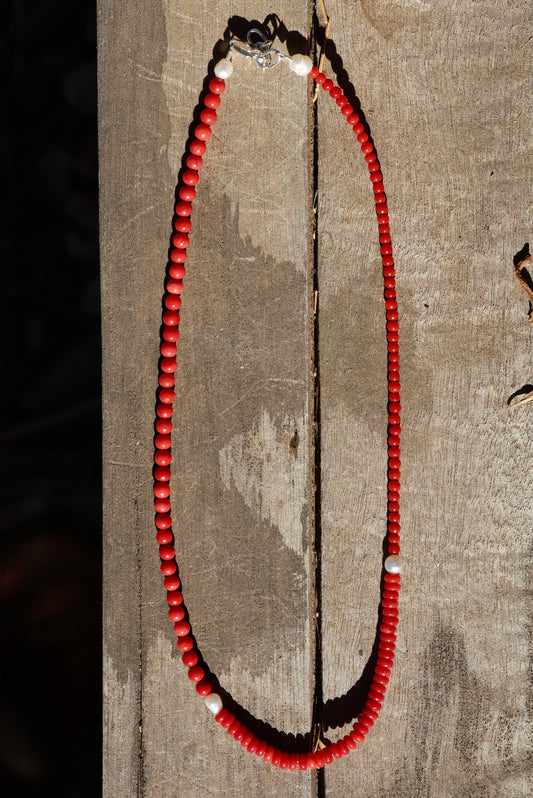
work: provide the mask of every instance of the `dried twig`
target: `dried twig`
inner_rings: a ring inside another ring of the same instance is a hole
[[[533,402],[533,389],[530,392],[523,396],[517,401],[509,402],[507,406],[510,409],[526,403]]]
[[[324,39],[321,48],[321,52],[318,67],[319,71],[322,71],[325,57],[325,51],[327,43],[329,31],[329,17],[325,7],[324,0],[320,0],[321,4],[322,12],[326,22],[325,26],[324,35]],[[313,98],[313,102],[316,102],[318,96],[319,86],[320,85],[316,84]]]
[[[527,295],[530,303],[530,307],[528,315],[529,323],[533,326],[533,288],[531,284],[531,279],[528,272],[526,271],[531,265],[532,258],[530,253],[528,255],[518,262],[515,267],[515,274],[517,279]]]
[[[533,325],[533,284],[528,269],[531,265],[532,257],[529,253],[515,264],[515,274],[519,283],[525,291],[529,300],[530,305],[528,315],[530,325]],[[509,409],[514,408],[533,401],[533,389],[530,385],[526,385],[510,397],[507,403]],[[514,401],[515,397],[520,395],[522,394],[521,398]]]

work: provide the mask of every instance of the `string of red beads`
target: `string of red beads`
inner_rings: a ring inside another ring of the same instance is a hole
[[[199,695],[204,697],[217,722],[248,751],[282,769],[304,770],[322,767],[346,755],[365,739],[381,708],[394,659],[400,585],[399,562],[400,521],[399,504],[400,478],[400,421],[399,330],[394,261],[391,242],[388,209],[380,165],[364,124],[340,88],[313,66],[308,75],[333,98],[347,123],[352,127],[367,164],[374,195],[384,282],[388,357],[388,477],[387,544],[388,551],[381,595],[378,656],[366,702],[349,734],[319,750],[298,754],[280,750],[259,739],[239,721],[212,691],[212,686],[200,662],[183,600],[173,541],[170,498],[172,424],[179,315],[191,225],[190,219],[202,162],[226,82],[217,76],[211,80],[189,150],[178,193],[168,276],[165,287],[158,400],[156,410],[154,496],[156,536],[167,595],[168,615],[173,624],[182,661]]]

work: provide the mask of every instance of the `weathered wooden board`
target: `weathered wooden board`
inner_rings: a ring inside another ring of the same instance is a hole
[[[287,30],[309,36],[313,2],[236,3],[182,0],[115,4],[99,0],[101,216],[104,362],[105,658],[104,796],[262,796],[527,796],[526,712],[527,632],[525,567],[531,528],[531,405],[508,411],[507,396],[531,379],[531,338],[525,296],[513,279],[513,256],[529,240],[527,157],[529,152],[527,4],[436,2],[327,2],[331,20],[328,72],[360,101],[382,162],[395,241],[401,323],[403,434],[403,548],[405,563],[396,668],[380,719],[360,749],[327,770],[319,782],[313,773],[283,773],[245,754],[208,716],[180,664],[166,610],[153,531],[151,457],[161,296],[177,172],[208,63],[233,14],[262,22],[274,10]],[[318,135],[318,247],[321,422],[321,528],[324,736],[336,739],[353,712],[355,689],[374,643],[385,516],[385,345],[379,257],[370,185],[358,145],[330,99],[319,93],[317,131],[313,130],[309,88],[282,66],[263,75],[252,62],[240,60],[223,99],[198,186],[180,328],[172,492],[180,569],[196,637],[206,661],[236,701],[280,731],[309,731],[314,684],[312,441],[312,140]]]
[[[309,331],[311,247],[308,219],[309,171],[308,86],[286,70],[263,75],[254,63],[242,60],[223,97],[198,187],[183,299],[173,446],[173,504],[181,578],[196,638],[206,662],[238,703],[280,732],[309,731],[314,662],[309,531]],[[181,666],[166,608],[153,529],[151,462],[161,301],[177,173],[209,62],[235,8],[233,3],[169,2],[100,4],[102,232],[105,358],[106,510],[106,795],[189,796],[282,794],[285,774],[247,755],[214,723]],[[309,28],[308,3],[286,4],[283,17],[287,28],[305,32]],[[310,795],[312,775],[293,781],[287,795]],[[264,16],[262,3],[247,4],[247,17]]]
[[[531,379],[531,330],[526,322],[527,302],[513,275],[513,257],[530,238],[528,182],[531,129],[526,2],[330,2],[330,34],[367,119],[383,167],[395,246],[401,331],[403,434],[402,458],[404,570],[395,672],[378,722],[359,751],[325,772],[327,796],[481,797],[529,794],[526,727],[527,651],[526,564],[532,524],[531,405],[509,411],[506,398]],[[368,180],[359,154],[331,101],[319,105],[320,335],[322,410],[322,473],[323,672],[325,700],[344,695],[358,680],[372,648],[376,630],[381,545],[385,527],[386,430],[384,426],[385,378],[384,317],[380,294],[380,268]]]

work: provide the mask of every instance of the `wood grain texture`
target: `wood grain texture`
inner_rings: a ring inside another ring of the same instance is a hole
[[[180,574],[194,632],[204,659],[233,699],[279,733],[309,732],[314,668],[308,500],[309,472],[309,271],[311,264],[309,223],[308,86],[285,72],[264,75],[253,63],[242,60],[226,90],[198,186],[181,317],[173,450],[173,513]],[[102,217],[106,416],[106,642],[106,795],[197,796],[226,794],[267,796],[283,792],[284,774],[247,755],[214,723],[181,666],[166,606],[154,536],[151,472],[153,424],[161,301],[177,174],[209,62],[235,8],[233,3],[169,2],[100,6]],[[289,30],[308,30],[307,2],[285,8],[284,22]],[[289,795],[309,796],[313,779],[308,773],[290,785]],[[262,3],[247,4],[248,18],[263,14]]]
[[[344,67],[361,103],[382,164],[395,244],[401,329],[403,433],[402,458],[402,516],[404,572],[395,670],[379,721],[359,751],[326,772],[327,796],[480,797],[530,794],[526,704],[528,663],[526,566],[531,539],[531,412],[506,409],[508,395],[531,380],[531,330],[527,324],[527,306],[513,277],[513,257],[530,239],[528,184],[530,165],[529,64],[526,3],[364,2],[357,4],[329,0],[332,65]],[[323,610],[324,688],[326,701],[350,691],[368,661],[376,631],[379,571],[385,523],[385,369],[384,316],[380,298],[379,258],[366,169],[330,101],[319,104],[320,190],[319,194],[320,340],[322,408]],[[343,715],[338,703],[331,706],[332,723]]]
[[[327,769],[321,786],[313,773],[284,774],[246,754],[208,716],[179,662],[158,570],[150,476],[161,298],[177,172],[208,63],[233,14],[261,21],[274,10],[288,30],[309,36],[313,2],[243,3],[182,0],[134,3],[99,1],[102,304],[104,355],[104,603],[105,661],[104,796],[190,796],[371,798],[392,794],[401,798],[524,798],[531,790],[527,753],[528,617],[526,567],[531,540],[531,405],[508,411],[505,400],[531,380],[532,334],[522,291],[514,279],[513,257],[530,238],[527,6],[525,0],[512,3],[404,0],[328,0],[331,25],[326,71],[358,96],[383,166],[397,266],[401,329],[403,430],[402,463],[403,593],[395,670],[380,719],[360,749]],[[280,732],[309,731],[314,681],[312,470],[314,457],[309,420],[312,390],[311,235],[313,127],[308,86],[281,67],[263,75],[254,64],[239,59],[221,106],[198,186],[180,328],[172,493],[180,571],[194,629],[203,657],[237,702]],[[331,100],[321,91],[318,100],[318,246],[321,421],[322,647],[325,738],[337,739],[357,707],[358,688],[375,636],[386,505],[385,334],[379,255],[371,189],[359,147]]]

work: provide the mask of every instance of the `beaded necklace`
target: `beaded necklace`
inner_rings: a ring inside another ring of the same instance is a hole
[[[326,745],[319,740],[317,749],[300,753],[279,750],[247,729],[223,703],[221,696],[214,692],[205,667],[201,664],[184,603],[173,541],[170,496],[171,462],[171,439],[179,316],[191,222],[190,218],[202,161],[226,84],[233,71],[232,61],[225,57],[217,63],[200,114],[200,123],[196,125],[178,190],[179,200],[175,206],[174,233],[163,300],[158,399],[156,406],[154,472],[155,522],[169,615],[189,678],[218,723],[249,752],[282,769],[297,770],[319,768],[347,754],[363,741],[377,718],[382,705],[394,658],[400,584],[399,532],[400,450],[400,401],[398,313],[388,210],[380,166],[365,126],[340,88],[313,64],[308,56],[300,54],[288,56],[275,49],[258,29],[248,31],[247,42],[231,39],[229,46],[230,52],[253,58],[262,69],[270,69],[281,61],[287,61],[289,68],[298,75],[308,76],[334,100],[346,122],[351,126],[367,164],[375,200],[384,285],[388,358],[388,469],[387,556],[384,560],[377,659],[366,701],[350,733],[337,741]]]

